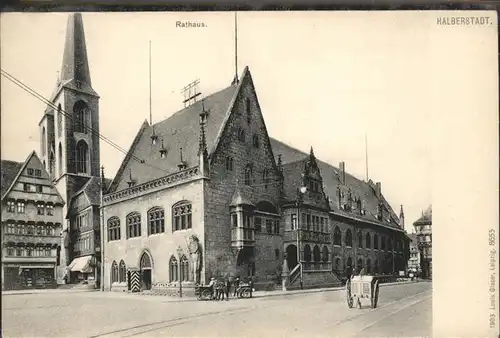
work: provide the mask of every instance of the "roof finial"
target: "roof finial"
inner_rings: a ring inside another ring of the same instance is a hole
[[[199,145],[198,156],[202,155],[202,154],[206,155],[207,151],[206,139],[204,127],[204,120],[203,115],[205,114],[204,110],[201,114],[200,112],[200,132]],[[182,162],[182,158],[181,156],[181,160]]]
[[[237,34],[237,12],[235,12],[235,27],[234,25],[235,31],[235,40],[234,38],[235,44],[235,75],[233,80],[232,85],[236,85],[239,83],[238,74],[238,53]]]

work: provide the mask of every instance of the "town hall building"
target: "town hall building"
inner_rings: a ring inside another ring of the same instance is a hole
[[[112,181],[105,179],[100,167],[99,98],[91,83],[82,17],[77,13],[69,16],[62,69],[55,91],[40,123],[41,141],[41,160],[64,201],[63,248],[61,258],[68,269],[70,282],[86,279],[102,280],[105,290],[131,291],[133,278],[138,279],[142,290],[181,281],[187,286],[208,283],[211,277],[234,276],[252,279],[257,287],[276,283],[288,271],[290,288],[337,285],[357,267],[374,274],[392,274],[405,269],[409,254],[402,207],[399,218],[384,197],[380,183],[366,182],[349,175],[344,162],[335,167],[316,158],[313,150],[302,152],[270,137],[248,66],[228,87],[197,100],[188,100],[186,107],[159,123],[138,123],[138,133]]]

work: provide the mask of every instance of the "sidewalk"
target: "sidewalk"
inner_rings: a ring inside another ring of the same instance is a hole
[[[102,292],[98,289],[82,289],[75,288],[71,289],[46,289],[22,290],[2,291],[2,295],[16,295],[37,294],[60,293],[100,292],[99,295],[113,297],[139,297],[147,299],[161,300],[163,302],[176,302],[197,301],[197,297],[183,297],[183,298],[161,295],[134,293],[122,292],[124,293],[114,292]],[[337,291],[344,290],[346,287],[332,287],[328,288],[303,289],[284,291],[280,290],[270,291],[257,291],[253,293],[252,298],[263,298],[290,295],[295,295],[312,293]],[[411,281],[388,283],[380,284],[380,287],[426,282],[426,281],[421,280],[419,281]]]

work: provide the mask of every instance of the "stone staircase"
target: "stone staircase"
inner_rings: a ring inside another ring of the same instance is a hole
[[[331,271],[327,270],[304,270],[302,274],[303,282],[303,288],[306,289],[341,286],[342,284],[340,278]],[[290,282],[288,288],[289,290],[293,290],[300,289],[300,279],[301,265],[297,265],[290,273]]]

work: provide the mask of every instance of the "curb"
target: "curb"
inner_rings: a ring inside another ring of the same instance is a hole
[[[17,295],[41,294],[45,294],[64,293],[71,293],[92,292],[96,292],[100,290],[94,289],[85,289],[81,290],[69,289],[58,290],[60,289],[46,289],[48,290],[40,291],[24,291],[18,292],[6,291],[2,291],[2,296]]]

